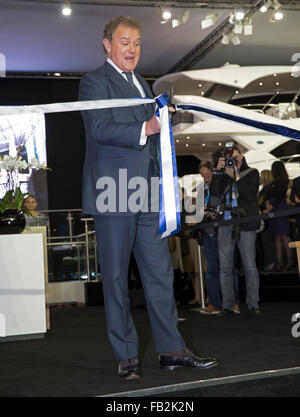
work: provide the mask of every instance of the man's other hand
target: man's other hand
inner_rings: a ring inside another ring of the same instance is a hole
[[[221,157],[220,159],[219,157],[218,163],[216,168],[217,170],[221,170],[225,168],[225,158]]]
[[[160,131],[160,124],[156,116],[154,114],[153,116],[150,120],[146,122],[145,133],[146,136],[148,136],[159,133]]]

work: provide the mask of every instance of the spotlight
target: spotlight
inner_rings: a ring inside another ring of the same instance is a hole
[[[230,32],[226,32],[228,33],[224,33],[222,38],[221,43],[224,45],[228,45],[231,39],[232,35]]]
[[[248,36],[253,34],[253,30],[252,19],[248,19],[244,25],[244,35]]]
[[[284,16],[284,14],[280,11],[276,11],[276,13],[274,15],[275,20],[282,20]]]
[[[187,10],[185,10],[182,15],[173,19],[172,20],[172,28],[176,28],[177,27],[186,24],[190,16],[190,12]]]
[[[234,13],[231,13],[229,17],[229,22],[230,24],[234,24],[235,22],[235,17]]]
[[[241,20],[243,20],[245,16],[245,14],[243,10],[239,10],[235,12],[235,18],[240,21]]]
[[[236,34],[242,34],[243,30],[243,24],[239,23],[236,23],[234,26],[233,32]]]
[[[272,23],[276,23],[275,22],[283,19],[284,15],[281,11],[274,11],[270,18],[269,17],[269,21]]]
[[[172,16],[171,12],[168,10],[163,10],[162,13],[162,19],[166,21],[170,19]]]
[[[63,6],[62,10],[62,14],[65,16],[70,16],[72,12],[71,5],[70,6],[70,1],[67,1]]]
[[[235,45],[235,46],[240,45],[241,42],[239,37],[238,35],[234,35],[232,38],[232,44]]]
[[[273,7],[276,11],[277,10],[281,8],[281,5],[279,1],[277,0],[273,0]]]
[[[172,18],[172,27],[173,29],[181,25],[180,20],[178,18],[174,18],[173,20]]]
[[[264,1],[266,2],[261,6],[260,11],[263,13],[267,12],[270,7],[272,2],[271,0],[266,0],[268,1]]]
[[[218,16],[219,15],[215,13],[211,13],[211,14],[206,15],[204,19],[201,22],[201,26],[203,30],[214,25],[216,23]]]

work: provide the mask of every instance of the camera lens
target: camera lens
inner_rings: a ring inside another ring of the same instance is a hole
[[[231,157],[229,157],[226,159],[225,166],[229,168],[233,168],[235,166],[236,162],[235,158]]]

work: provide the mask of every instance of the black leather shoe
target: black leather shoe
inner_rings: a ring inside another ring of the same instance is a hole
[[[233,310],[228,309],[224,308],[224,309],[220,311],[220,313],[215,316],[219,317],[230,317],[234,315],[234,314]]]
[[[140,377],[140,368],[137,360],[128,360],[129,364],[127,365],[123,365],[120,363],[119,362],[118,375],[120,376],[126,380],[132,380],[139,379]]]
[[[249,309],[249,313],[253,315],[261,315],[261,311],[259,307],[257,308],[253,308]]]
[[[177,368],[191,368],[206,369],[214,367],[219,364],[218,360],[214,358],[201,358],[195,355],[191,351],[183,356],[173,356],[159,355],[159,363],[160,369],[173,370]]]

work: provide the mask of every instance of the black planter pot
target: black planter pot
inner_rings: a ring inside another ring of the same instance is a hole
[[[26,221],[24,213],[20,210],[14,209],[10,209],[3,212],[5,213],[0,213],[0,235],[7,234],[20,234],[24,229],[26,225]]]

